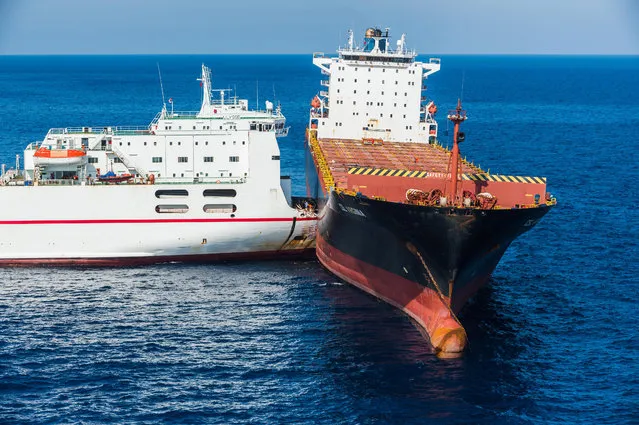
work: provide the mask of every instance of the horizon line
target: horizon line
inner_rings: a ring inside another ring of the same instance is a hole
[[[0,53],[0,57],[27,57],[31,56],[54,57],[85,56],[303,56],[312,55],[319,52],[300,53],[250,53],[245,53]],[[639,53],[515,53],[511,52],[501,53],[441,53],[435,53],[419,54],[416,56],[519,56],[556,57],[562,56],[579,57],[639,57]],[[325,53],[332,54],[332,52],[320,52]],[[337,51],[333,53],[337,54]]]

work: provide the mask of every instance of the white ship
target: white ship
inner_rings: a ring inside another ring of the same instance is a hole
[[[164,107],[147,127],[100,127],[52,128],[41,142],[28,144],[24,152],[24,168],[2,173],[0,183],[0,265],[37,264],[91,264],[98,265],[150,263],[172,261],[203,261],[242,258],[272,258],[313,253],[316,218],[310,201],[291,196],[290,178],[280,176],[280,153],[276,137],[286,136],[288,131],[280,108],[267,101],[265,111],[249,111],[247,100],[225,96],[228,90],[212,90],[210,70],[202,64],[201,84],[203,92],[202,108],[195,112],[177,112]],[[220,96],[213,99],[212,92],[218,92]]]

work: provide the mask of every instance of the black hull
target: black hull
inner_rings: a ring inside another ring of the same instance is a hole
[[[436,291],[450,300],[450,305],[456,313],[463,305],[486,281],[498,263],[506,249],[514,239],[531,228],[549,211],[550,207],[502,210],[486,210],[427,207],[381,201],[332,192],[318,222],[318,233],[327,244],[361,261],[372,265]]]
[[[456,316],[464,305],[487,281],[508,247],[518,236],[532,228],[551,209],[546,204],[533,208],[493,209],[471,209],[422,206],[378,200],[337,191],[327,191],[318,174],[313,155],[307,145],[306,154],[307,195],[316,199],[319,211],[316,252],[319,260],[327,269],[342,279],[396,307],[408,315],[427,332],[436,351],[450,356],[463,351],[467,341],[465,331]]]

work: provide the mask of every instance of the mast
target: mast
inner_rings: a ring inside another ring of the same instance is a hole
[[[202,104],[200,114],[206,114],[210,110],[211,102],[211,72],[209,68],[202,64],[202,76],[197,80],[201,83],[203,95],[202,98]]]
[[[466,112],[462,108],[461,99],[458,99],[457,108],[449,113],[448,118],[454,124],[453,147],[451,152],[450,175],[451,191],[450,195],[451,205],[455,205],[457,200],[458,182],[459,181],[460,155],[459,144],[465,140],[465,134],[459,131],[461,123],[467,119]]]

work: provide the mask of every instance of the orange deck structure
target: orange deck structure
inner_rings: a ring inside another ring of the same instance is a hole
[[[426,171],[432,173],[447,173],[450,159],[450,152],[438,145],[420,143],[388,142],[359,140],[319,139],[319,144],[336,183],[340,187],[345,187],[348,176],[348,170],[354,167],[365,167],[377,169]],[[462,172],[472,174],[484,172],[479,168],[465,162],[462,166]]]
[[[428,192],[438,189],[447,195],[451,190],[451,152],[438,144],[395,142],[383,142],[378,140],[326,139],[315,139],[311,133],[311,144],[315,144],[316,152],[321,154],[321,158],[315,158],[316,165],[323,161],[326,165],[323,178],[326,190],[332,185],[339,190],[344,190],[396,202],[406,202],[407,190],[412,189]],[[457,196],[462,197],[464,193],[470,193],[475,196],[481,193],[489,193],[497,198],[495,208],[524,208],[548,201],[546,194],[546,179],[539,177],[493,175],[465,160],[461,160],[459,172],[459,184]]]

